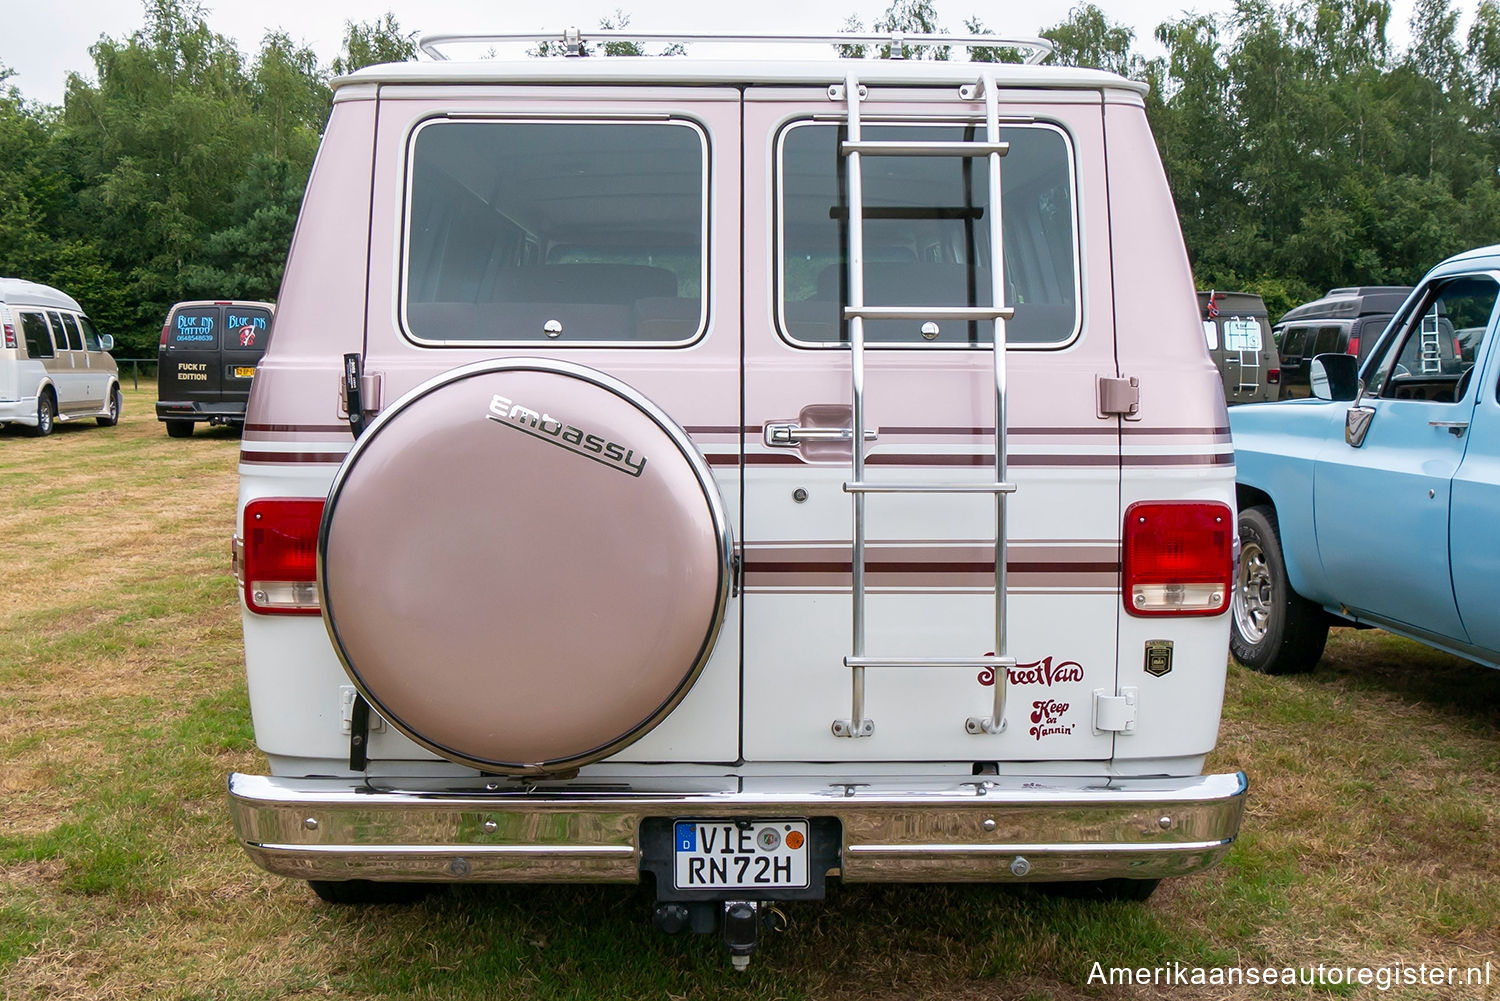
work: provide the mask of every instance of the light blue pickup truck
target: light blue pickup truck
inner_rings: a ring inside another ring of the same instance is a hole
[[[1375,625],[1493,667],[1500,667],[1500,346],[1496,346],[1497,302],[1500,298],[1500,245],[1462,253],[1435,267],[1408,298],[1362,366],[1352,355],[1321,355],[1312,363],[1313,398],[1233,409],[1230,421],[1235,449],[1241,550],[1232,607],[1231,650],[1237,660],[1254,669],[1274,674],[1310,671],[1321,656],[1330,624]]]

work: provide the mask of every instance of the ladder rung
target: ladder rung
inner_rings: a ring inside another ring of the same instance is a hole
[[[857,494],[881,493],[898,494],[1007,494],[1016,492],[1016,484],[1008,482],[967,483],[950,482],[924,483],[888,483],[844,482],[843,489],[846,493]]]
[[[848,305],[844,310],[844,318],[851,319],[858,317],[876,320],[951,320],[974,321],[1001,319],[1010,320],[1014,313],[1014,308],[976,307],[870,306],[853,307]]]
[[[1016,663],[1015,658],[992,656],[969,657],[855,657],[844,657],[844,666],[872,668],[897,667],[1013,667]]]
[[[841,142],[841,152],[846,155],[857,152],[864,155],[883,156],[933,156],[982,157],[994,153],[1004,156],[1010,145],[1006,142],[969,141],[847,141]]]

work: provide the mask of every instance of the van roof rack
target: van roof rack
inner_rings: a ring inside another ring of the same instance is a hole
[[[418,44],[421,51],[434,60],[449,60],[442,47],[458,44],[553,43],[560,45],[567,56],[587,56],[589,44],[625,43],[648,44],[797,44],[843,46],[890,46],[891,58],[901,60],[904,47],[951,47],[970,51],[980,48],[1022,49],[1024,64],[1037,65],[1055,50],[1051,41],[1038,37],[983,35],[958,35],[897,32],[816,34],[656,33],[606,29],[583,32],[573,26],[560,33],[504,33],[490,34],[448,33],[423,35]]]

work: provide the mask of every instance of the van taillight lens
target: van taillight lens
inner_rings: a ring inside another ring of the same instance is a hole
[[[1218,615],[1228,608],[1233,569],[1234,514],[1228,506],[1219,502],[1137,502],[1126,509],[1123,537],[1124,599],[1128,611],[1139,616]]]
[[[263,614],[320,614],[320,607],[316,579],[317,543],[325,503],[323,499],[289,498],[268,498],[250,502],[244,509],[242,575],[245,600],[251,611]]]
[[[1345,353],[1356,356],[1359,354],[1360,340],[1356,335],[1349,339],[1347,349]]]
[[[1279,368],[1273,368],[1267,370],[1267,383],[1273,385],[1279,384],[1281,372]]]
[[[170,327],[168,325],[164,325],[160,336],[159,347],[165,347],[167,344]]]

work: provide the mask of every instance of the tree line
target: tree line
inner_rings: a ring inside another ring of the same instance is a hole
[[[1133,32],[1087,2],[1042,34],[1056,46],[1053,62],[1108,69],[1150,84],[1147,105],[1199,286],[1262,293],[1273,316],[1336,285],[1411,283],[1438,260],[1463,248],[1500,241],[1500,5],[1482,0],[1466,32],[1449,0],[1417,0],[1409,45],[1399,52],[1389,41],[1391,10],[1388,0],[1239,0],[1228,16],[1188,14],[1155,28],[1164,55],[1140,55]],[[71,75],[61,108],[31,103],[12,85],[0,90],[0,273],[55,284],[81,300],[102,328],[116,335],[122,357],[150,354],[169,304],[188,298],[274,299],[303,191],[331,104],[328,78],[374,63],[415,58],[415,38],[388,13],[381,21],[348,24],[341,52],[328,66],[282,31],[269,32],[252,58],[213,30],[197,0],[146,0],[143,25],[126,39],[103,38],[91,49],[95,80]],[[894,0],[873,29],[943,32],[930,0]],[[977,58],[1011,62],[1018,54],[1000,47],[974,53]],[[601,26],[625,27],[629,16],[618,11]],[[971,16],[960,30],[984,32],[985,24]],[[615,43],[606,54],[636,54],[636,47]],[[942,50],[910,55],[947,58]]]

